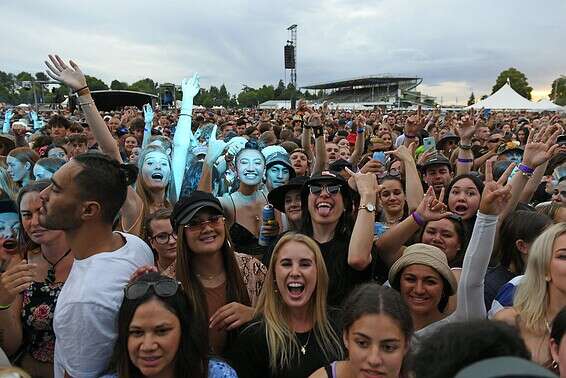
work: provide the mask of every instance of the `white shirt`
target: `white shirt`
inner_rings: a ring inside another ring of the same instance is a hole
[[[54,315],[53,325],[56,338],[55,347],[54,368],[55,378],[63,378],[65,371],[73,378],[99,377],[107,370],[117,336],[117,316],[123,297],[125,287],[132,273],[139,267],[145,265],[153,265],[154,261],[152,253],[146,243],[136,236],[124,233],[120,233],[126,240],[124,246],[112,252],[103,252],[81,260],[75,259],[69,275],[59,295]]]

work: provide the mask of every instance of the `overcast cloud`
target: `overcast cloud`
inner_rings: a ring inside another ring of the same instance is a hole
[[[287,26],[298,23],[298,86],[359,76],[388,73],[418,75],[424,79],[421,91],[442,98],[445,103],[464,102],[473,90],[477,97],[490,93],[499,71],[514,66],[526,74],[537,98],[548,94],[551,82],[561,74],[566,74],[566,0],[515,1],[399,0],[364,1],[327,0],[295,1],[141,1],[102,0],[92,1],[61,0],[57,2],[18,0],[0,2],[2,46],[0,70],[16,73],[22,71],[36,72],[44,70],[43,61],[48,53],[57,52],[65,58],[73,58],[86,73],[101,78],[108,84],[114,79],[130,82],[149,77],[159,82],[178,82],[196,71],[200,73],[202,86],[226,84],[230,92],[238,93],[243,84],[255,86],[284,79],[283,47],[288,37]]]

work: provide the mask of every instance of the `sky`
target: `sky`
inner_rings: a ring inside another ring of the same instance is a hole
[[[85,73],[102,79],[109,85],[113,78],[130,83],[148,77],[156,81],[177,83],[196,72],[200,74],[202,87],[226,85],[230,93],[238,93],[244,84],[252,87],[290,80],[283,67],[283,47],[289,37],[287,26],[298,24],[297,77],[298,86],[368,75],[391,74],[415,75],[424,79],[418,89],[445,104],[464,104],[473,90],[477,98],[490,93],[498,74],[509,67],[515,67],[526,75],[533,90],[533,99],[546,98],[553,80],[566,73],[566,0],[473,0],[374,0],[232,1],[170,1],[88,0],[84,1],[2,0],[0,4],[0,33],[4,38],[0,55],[0,70],[13,73],[42,71],[47,54],[58,53],[65,59],[74,59]]]

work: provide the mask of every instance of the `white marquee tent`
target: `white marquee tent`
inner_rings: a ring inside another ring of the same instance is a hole
[[[537,105],[537,109],[543,111],[566,111],[566,109],[565,108],[555,104],[546,98],[535,103]]]
[[[474,104],[466,108],[480,109],[482,108],[489,109],[522,110],[544,110],[539,108],[536,103],[529,100],[523,97],[514,90],[512,88],[508,82],[489,97]]]

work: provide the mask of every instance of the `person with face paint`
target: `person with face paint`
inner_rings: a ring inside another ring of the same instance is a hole
[[[74,256],[68,245],[63,230],[48,230],[39,225],[38,219],[41,206],[40,192],[49,185],[49,181],[38,181],[25,187],[19,192],[17,202],[19,207],[22,232],[19,233],[19,251],[23,259],[18,258],[2,276],[0,286],[0,304],[10,304],[10,310],[0,311],[0,330],[4,335],[5,342],[2,346],[10,355],[22,348],[24,352],[19,365],[34,376],[48,377],[53,375],[53,354],[55,339],[52,322],[53,313],[60,292],[73,264]],[[23,277],[26,283],[20,284]]]
[[[49,180],[56,171],[67,162],[63,159],[53,158],[40,158],[36,163],[33,169],[33,173],[36,180]]]
[[[266,178],[265,187],[268,193],[274,189],[288,183],[290,179],[295,176],[295,172],[289,160],[288,154],[281,152],[276,152],[266,156],[266,172],[265,174]]]
[[[8,172],[12,178],[13,181],[21,186],[25,186],[29,181],[33,180],[33,170],[35,163],[39,160],[39,156],[35,151],[28,147],[19,147],[12,150],[8,155],[6,160],[8,168]]]
[[[343,356],[342,347],[338,336],[337,313],[329,309],[326,302],[329,280],[323,257],[317,243],[303,234],[288,233],[281,238],[274,248],[270,261],[266,279],[256,306],[256,316],[248,326],[242,328],[236,342],[227,354],[227,359],[239,376],[248,378],[281,377],[307,377],[319,368]]]
[[[15,203],[11,200],[1,200],[0,203],[0,272],[4,272],[7,268],[13,256],[17,254],[16,246],[17,246],[16,238],[20,224],[19,222],[18,213]]]
[[[19,189],[16,183],[14,183],[10,176],[5,168],[0,167],[0,200],[15,199],[18,189]]]
[[[235,158],[235,163],[237,174],[240,184],[237,191],[223,196],[219,198],[226,215],[226,222],[230,230],[230,235],[236,251],[256,256],[262,256],[266,249],[258,244],[258,238],[262,221],[263,208],[267,203],[267,195],[259,188],[265,173],[265,156],[257,149],[253,148],[257,143],[249,141],[245,148],[239,151]],[[226,150],[230,148],[230,144],[216,138],[217,127],[215,125],[209,142],[208,149],[199,186],[199,190],[211,192],[211,171],[216,161]],[[273,231],[275,236],[278,231]]]

